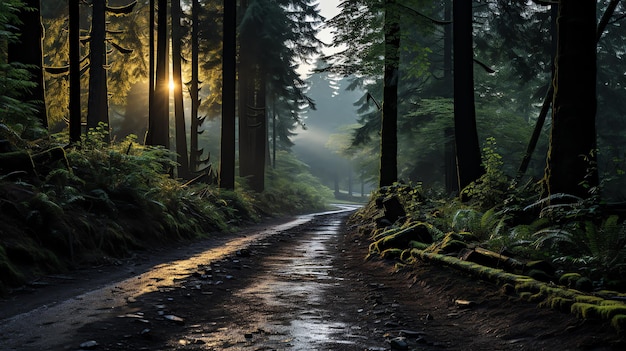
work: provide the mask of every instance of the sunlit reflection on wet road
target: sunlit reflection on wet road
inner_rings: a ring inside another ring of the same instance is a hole
[[[326,290],[331,286],[342,283],[342,279],[331,275],[333,257],[329,250],[337,241],[342,220],[336,219],[297,234],[298,238],[295,245],[286,245],[277,253],[264,259],[261,272],[247,288],[235,293],[234,305],[247,307],[232,312],[241,314],[242,323],[228,327],[203,339],[206,344],[221,350],[360,350],[367,349],[362,345],[358,345],[365,337],[352,334],[352,326],[339,319],[337,312],[342,306],[334,306],[333,310],[328,309],[321,299],[327,298]],[[256,332],[250,334],[250,328]]]
[[[328,343],[332,335],[339,333],[346,336],[334,342],[350,344],[349,327],[332,318],[332,312],[318,308],[325,288],[330,284],[338,283],[337,279],[327,275],[332,263],[327,249],[337,238],[340,221],[335,220],[298,234],[302,239],[288,251],[271,257],[267,257],[254,284],[243,290],[236,292],[236,297],[244,303],[251,296],[258,297],[264,306],[249,306],[260,311],[271,311],[271,314],[255,313],[257,329],[234,330],[232,326],[210,334],[204,340],[208,348],[214,345],[221,350],[261,350],[268,349],[315,350],[323,343]],[[237,250],[252,246],[265,238],[290,230],[310,221],[317,216],[351,211],[355,207],[343,206],[340,210],[321,214],[302,216],[293,221],[228,241],[206,251],[178,260],[157,265],[146,272],[64,301],[60,301],[2,320],[0,326],[2,350],[42,350],[58,349],[72,337],[72,331],[110,315],[110,311],[120,308],[137,297],[172,287],[178,281],[185,279],[200,266],[234,255]]]

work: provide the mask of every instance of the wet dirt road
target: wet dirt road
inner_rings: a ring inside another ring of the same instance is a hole
[[[345,206],[340,210],[321,214],[302,216],[292,221],[257,232],[236,236],[204,251],[176,260],[156,265],[144,272],[60,301],[52,301],[42,306],[5,318],[0,313],[0,350],[165,350],[182,349],[207,350],[384,350],[384,340],[370,341],[366,331],[342,312],[347,307],[353,314],[359,306],[347,306],[342,302],[341,291],[350,291],[351,282],[340,275],[340,268],[333,266],[333,255],[337,254],[336,244],[341,233],[342,224],[355,207]],[[36,294],[46,294],[44,288]]]

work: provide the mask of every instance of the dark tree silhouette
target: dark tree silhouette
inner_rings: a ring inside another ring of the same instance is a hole
[[[398,20],[398,10],[395,6],[396,0],[385,0],[384,39],[385,43],[384,54],[384,78],[381,133],[381,151],[379,185],[380,187],[392,185],[397,179],[397,118],[398,110],[397,106],[398,92],[399,51],[400,43],[400,26]]]
[[[183,101],[182,70],[182,57],[181,42],[183,38],[181,23],[181,16],[182,12],[180,4],[180,0],[172,0],[171,5],[172,33],[172,68],[174,88],[173,94],[174,96],[174,106],[176,146],[178,169],[178,177],[185,179],[189,178],[190,172],[187,144],[187,139]]]
[[[169,147],[169,90],[167,49],[168,43],[167,24],[168,20],[167,11],[168,0],[158,0],[157,17],[156,59],[154,97],[150,107],[151,109],[148,127],[148,134],[145,142],[149,145]]]
[[[222,120],[219,177],[219,184],[220,188],[229,189],[234,189],[235,185],[235,132],[236,92],[236,6],[235,2],[226,0],[224,3],[223,38],[222,91]]]
[[[190,171],[192,172],[196,172],[198,167],[200,154],[198,148],[198,138],[201,121],[198,114],[200,102],[199,93],[199,37],[198,33],[199,29],[199,9],[200,11],[198,0],[192,0],[191,29],[191,79],[189,89],[191,104],[190,145],[189,159]]]
[[[453,0],[453,35],[454,57],[454,120],[456,147],[459,189],[463,189],[472,182],[478,179],[484,172],[481,162],[481,157],[476,125],[473,78],[472,15],[472,1],[464,0]]]
[[[82,132],[81,109],[80,64],[80,0],[69,0],[69,79],[70,83],[69,92],[69,133],[70,143],[76,143],[80,141]]]
[[[89,95],[88,102],[87,129],[96,128],[101,122],[109,125],[107,86],[107,74],[105,69],[106,61],[106,0],[94,0],[92,3],[92,21],[90,39],[89,57],[90,61],[89,72]]]
[[[149,0],[149,33],[148,37],[149,43],[149,53],[148,58],[149,62],[148,79],[148,131],[144,137],[144,141],[146,144],[150,144],[149,137],[151,138],[149,131],[151,125],[155,123],[156,119],[155,96],[155,26],[155,0]]]
[[[109,126],[109,111],[107,81],[107,42],[111,44],[112,48],[124,54],[132,53],[132,50],[126,49],[113,42],[111,38],[107,38],[107,33],[113,33],[106,28],[106,13],[110,12],[118,15],[131,13],[138,1],[134,1],[127,5],[119,7],[111,7],[107,5],[107,0],[94,0],[92,3],[92,18],[91,31],[89,41],[90,45],[89,52],[89,91],[87,121],[87,129],[97,128],[101,123]],[[108,134],[104,137],[108,140]]]
[[[592,1],[560,0],[559,5],[559,13],[557,21],[558,40],[555,67],[554,90],[552,124],[545,180],[548,194],[565,193],[585,198],[590,196],[590,190],[598,185],[599,180],[596,164],[596,130],[595,123],[597,99],[596,90],[596,2]]]

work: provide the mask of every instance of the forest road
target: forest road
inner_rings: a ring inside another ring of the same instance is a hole
[[[0,351],[69,350],[297,350],[301,351],[472,350],[625,350],[626,345],[609,326],[578,319],[566,313],[545,309],[506,294],[497,286],[477,280],[445,267],[422,264],[395,271],[393,261],[363,260],[370,240],[360,237],[344,223],[356,207],[344,206],[336,211],[303,216],[177,247],[143,253],[113,265],[42,278],[0,302]]]
[[[229,239],[196,243],[178,252],[179,258],[147,268],[145,263],[120,263],[121,268],[112,272],[96,272],[106,278],[109,273],[112,280],[102,286],[86,292],[99,282],[71,274],[46,277],[30,285],[35,288],[29,293],[17,294],[0,303],[0,350],[163,350],[186,349],[219,350],[324,350],[337,349],[334,345],[345,345],[349,349],[384,349],[384,339],[369,342],[369,335],[341,313],[345,307],[358,310],[359,306],[346,306],[331,291],[349,289],[349,284],[332,263],[343,223],[356,206],[341,206],[339,210],[297,217],[291,221],[262,230],[233,236]],[[199,246],[212,245],[199,252]],[[57,290],[49,295],[46,290]],[[88,276],[94,272],[83,272]]]

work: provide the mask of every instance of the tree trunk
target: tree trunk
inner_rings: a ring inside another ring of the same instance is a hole
[[[148,74],[149,78],[148,89],[148,104],[149,108],[148,115],[148,130],[145,136],[144,142],[147,144],[153,144],[148,139],[151,135],[150,130],[150,126],[156,123],[156,118],[155,95],[154,97],[155,89],[155,0],[150,0],[149,5],[149,70]]]
[[[198,111],[200,102],[199,95],[199,40],[198,31],[199,29],[198,20],[199,5],[198,0],[192,0],[192,18],[191,41],[191,78],[189,91],[191,103],[190,132],[190,141],[189,164],[190,172],[197,172],[199,167],[199,144],[198,146],[199,127],[200,121],[198,117]]]
[[[249,110],[247,124],[250,129],[252,150],[253,154],[252,159],[252,176],[250,179],[250,184],[253,190],[260,193],[264,190],[264,184],[266,161],[266,155],[268,139],[267,130],[267,111],[266,107],[267,95],[267,85],[264,73],[259,65],[256,65],[254,95],[253,109]]]
[[[443,62],[443,79],[444,87],[443,96],[447,98],[453,98],[453,53],[452,49],[453,43],[453,28],[451,24],[444,25],[444,42],[443,49],[444,53]],[[452,13],[452,0],[446,0],[444,6],[444,20],[451,21]]]
[[[174,107],[176,142],[176,147],[178,167],[178,177],[185,179],[189,178],[190,173],[188,152],[187,147],[187,137],[183,102],[182,69],[181,47],[182,35],[180,20],[181,20],[181,11],[180,0],[172,0],[171,5],[172,33],[172,68],[174,87]]]
[[[458,176],[456,159],[454,127],[444,129],[445,151],[445,186],[448,194],[458,194],[459,190],[458,185]],[[453,40],[452,25],[449,24],[444,26],[443,81],[443,96],[449,98],[453,98],[453,50],[452,52]],[[452,12],[452,0],[446,0],[444,7],[444,19],[451,22]]]
[[[231,190],[235,188],[235,162],[236,156],[235,152],[236,92],[236,1],[224,1],[223,38],[223,61],[222,112],[221,143],[220,155],[219,184],[220,188],[229,189]]]
[[[379,186],[382,187],[391,185],[397,181],[397,95],[399,60],[400,28],[397,17],[396,0],[385,0],[385,9],[384,32],[385,37],[384,78],[381,132],[381,146]]]
[[[544,99],[543,104],[532,135],[528,145],[527,150],[521,163],[516,176],[516,180],[520,180],[525,174],[533,154],[550,107],[555,89],[552,83]],[[598,43],[608,24],[620,0],[611,0],[606,9],[598,25],[596,32],[596,44]],[[554,63],[557,44],[556,35],[556,18],[558,15],[558,5],[554,3],[551,7],[551,16],[552,20],[551,31],[553,33],[552,48],[553,46],[552,67],[552,80],[554,76]]]
[[[476,125],[473,79],[472,17],[472,1],[464,0],[453,0],[453,7],[454,80],[454,110],[455,132],[459,189],[463,189],[472,182],[478,179],[484,172],[481,162],[481,157]]]
[[[158,145],[169,149],[169,87],[168,74],[169,68],[167,56],[167,48],[168,44],[167,37],[167,8],[168,0],[158,0],[157,19],[157,41],[156,66],[154,99],[153,103],[154,113],[153,117],[149,122],[148,134],[146,142],[150,145]]]
[[[87,126],[88,130],[97,128],[101,122],[109,127],[108,104],[107,75],[105,68],[106,62],[106,46],[105,42],[106,24],[105,20],[106,14],[106,0],[94,0],[92,3],[92,25],[90,43],[89,96],[88,103]],[[107,133],[105,139],[107,142],[109,137]]]
[[[444,130],[444,151],[445,173],[445,182],[446,192],[449,194],[458,194],[458,174],[456,168],[457,167],[456,160],[455,140],[454,135],[454,128],[451,127]]]
[[[267,120],[265,106],[265,97],[266,83],[262,69],[254,59],[256,47],[254,38],[240,37],[239,90],[239,176],[247,179],[251,188],[257,192],[262,192],[264,188],[265,155],[267,139],[266,130]],[[247,2],[242,0],[241,4],[244,14],[247,7]]]
[[[25,5],[33,10],[20,9],[19,18],[23,24],[18,25],[16,30],[20,35],[19,41],[14,43],[10,43],[8,47],[8,63],[17,62],[33,66],[28,68],[31,75],[30,81],[37,83],[37,86],[30,90],[30,100],[36,101],[37,110],[36,117],[44,128],[48,128],[47,113],[45,99],[45,85],[43,73],[43,65],[42,42],[44,33],[41,18],[41,9],[39,0],[24,0]]]
[[[80,142],[82,132],[81,117],[81,98],[80,73],[80,0],[69,0],[69,79],[70,83],[69,92],[69,131],[70,143],[73,144]]]
[[[590,189],[597,186],[599,181],[596,164],[596,130],[595,126],[596,110],[596,6],[595,1],[560,0],[559,4],[558,31],[558,40],[555,70],[552,124],[545,179],[548,194],[565,193],[585,198],[590,196]]]

